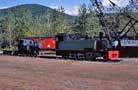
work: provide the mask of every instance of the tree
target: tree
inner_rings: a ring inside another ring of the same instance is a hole
[[[32,21],[32,15],[29,10],[23,9],[19,11],[20,12],[16,14],[15,19],[16,21],[15,26],[14,33],[16,36],[16,38],[20,38],[30,36],[32,36],[32,32],[33,32],[31,29],[32,25],[33,21],[32,23],[33,19]]]
[[[52,11],[52,12],[48,14],[48,18],[47,23],[46,23],[49,29],[48,31],[49,35],[54,35],[58,32],[57,28],[58,22],[57,21],[58,17],[58,13],[56,9],[54,10],[56,11]]]
[[[60,33],[70,33],[71,31],[71,27],[68,20],[67,21],[67,17],[66,17],[64,8],[62,6],[60,7],[59,7],[57,11],[60,12],[57,18],[57,32]]]
[[[89,9],[88,13],[89,11],[87,19],[85,20],[87,20],[86,27],[86,33],[90,35],[99,35],[99,32],[101,32],[101,25],[99,23],[98,19],[94,14],[93,8],[92,8],[90,4]]]
[[[84,4],[80,7],[79,11],[79,15],[75,22],[75,32],[78,32],[82,34],[86,34],[86,27],[87,19],[88,15],[86,5]]]
[[[71,18],[71,16],[67,15],[64,13],[65,11],[63,7],[62,6],[57,10],[52,10],[52,9],[40,6],[38,7],[37,5],[37,8],[33,6],[31,6],[27,7],[23,5],[18,7],[18,6],[13,8],[7,9],[3,12],[0,13],[2,13],[0,17],[0,43],[7,43],[3,45],[9,46],[13,46],[14,42],[19,39],[22,38],[26,37],[39,36],[48,36],[55,35],[58,33],[67,33],[72,31],[71,28],[72,27],[69,21],[69,18]]]
[[[1,25],[0,30],[1,28],[1,34],[2,34],[1,38],[4,46],[2,47],[10,46],[8,47],[12,47],[13,46],[14,38],[13,39],[14,33],[13,32],[15,25],[14,15],[12,11],[9,11],[6,16],[2,19],[1,19],[0,23]]]

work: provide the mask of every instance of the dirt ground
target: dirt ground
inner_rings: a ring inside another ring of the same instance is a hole
[[[138,90],[138,59],[123,59],[122,61],[118,62],[98,62],[78,61],[66,60],[58,59],[36,58],[26,57],[6,56],[0,56],[0,90]]]

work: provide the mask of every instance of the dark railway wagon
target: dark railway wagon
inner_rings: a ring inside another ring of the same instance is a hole
[[[19,56],[19,54],[23,55],[36,56],[40,54],[41,51],[41,54],[45,52],[43,51],[50,50],[55,50],[55,39],[52,37],[28,37],[26,38],[19,39],[18,44],[18,50],[13,52],[15,53],[13,54],[18,54]]]
[[[132,39],[128,38],[126,39],[124,39],[120,41],[120,45],[116,48],[120,51],[120,57],[138,57],[138,52],[137,54],[138,50],[138,39],[134,39],[130,38]]]

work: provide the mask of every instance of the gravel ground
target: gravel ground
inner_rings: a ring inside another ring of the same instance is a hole
[[[138,90],[138,59],[122,59],[122,61],[118,62],[95,62],[81,61],[77,61],[58,59],[37,58],[26,57],[6,56],[0,56],[0,90]]]

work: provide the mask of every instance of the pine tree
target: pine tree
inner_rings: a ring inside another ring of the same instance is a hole
[[[80,7],[79,11],[79,15],[75,22],[75,32],[81,33],[82,34],[86,34],[86,27],[87,19],[88,15],[86,5],[84,4]]]
[[[14,32],[16,36],[16,38],[20,38],[30,36],[32,35],[32,32],[31,27],[33,22],[32,21],[32,14],[30,13],[31,12],[25,9],[23,9],[19,11],[21,13],[16,14],[15,18],[16,22]]]
[[[89,6],[89,12],[88,10],[89,13],[88,14],[86,26],[86,33],[90,35],[95,35],[93,36],[99,35],[99,32],[101,32],[101,25],[99,25],[98,19],[94,14],[94,12],[91,6]]]
[[[64,8],[62,7],[63,6],[59,7],[57,11],[60,12],[60,13],[57,18],[57,32],[60,33],[70,33],[71,31],[71,27],[68,20],[67,21],[67,17],[66,17]]]
[[[0,22],[1,26],[0,28],[1,32],[2,36],[1,34],[1,38],[3,42],[3,44],[4,46],[2,47],[7,47],[5,46],[12,47],[13,45],[14,39],[14,35],[13,31],[15,26],[14,13],[13,15],[12,11],[9,11],[6,16],[2,19],[1,20]]]

